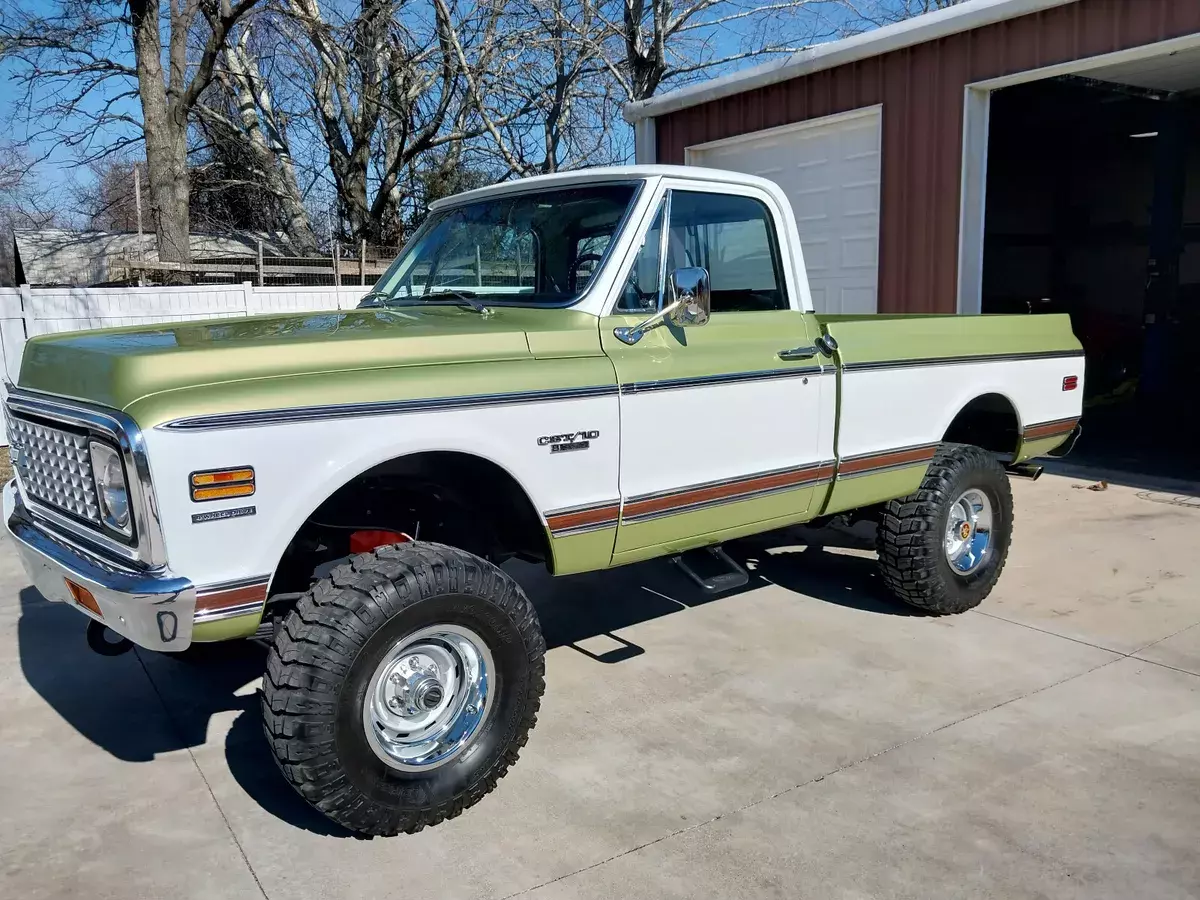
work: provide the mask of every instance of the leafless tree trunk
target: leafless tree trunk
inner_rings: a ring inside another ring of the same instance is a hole
[[[18,62],[15,80],[25,86],[30,119],[47,114],[51,123],[41,135],[46,136],[58,124],[68,127],[60,136],[68,145],[83,147],[85,163],[107,155],[137,142],[127,131],[134,126],[145,145],[150,206],[154,210],[160,259],[185,263],[190,260],[189,221],[188,124],[199,97],[212,81],[215,64],[231,29],[259,0],[115,0],[58,0],[52,6],[12,3],[6,9],[10,17],[0,30],[0,53]],[[137,96],[142,115],[140,122],[122,111],[121,101]],[[127,133],[105,144],[105,130],[114,125],[123,126]],[[123,46],[132,46],[133,66],[126,64]],[[165,25],[168,46],[161,44]]]
[[[250,46],[251,28],[243,27],[237,38],[229,42],[217,70],[217,80],[232,102],[237,121],[232,121],[223,111],[201,101],[198,111],[202,119],[230,134],[236,134],[244,141],[256,163],[253,171],[246,174],[277,198],[283,217],[282,228],[292,245],[303,254],[316,253],[318,244],[298,181],[296,167],[284,126],[276,110],[271,86],[263,76],[256,57]]]
[[[212,80],[217,57],[223,51],[230,28],[259,0],[241,0],[235,6],[228,0],[167,0],[169,31],[167,53],[168,71],[164,71],[161,38],[161,0],[129,0],[129,6],[139,94],[141,102],[151,209],[155,218],[159,256],[162,261],[190,262],[190,246],[188,146],[188,126],[193,107]],[[203,15],[208,27],[207,38],[189,79],[188,46],[199,13]]]
[[[158,2],[154,0],[131,0],[130,9],[139,93],[143,114],[150,205],[155,223],[160,260],[190,262],[190,239],[188,201],[190,181],[187,167],[186,110],[179,101],[178,86],[184,77],[187,26],[172,7],[170,69],[176,88],[168,98],[169,83],[163,69]]]

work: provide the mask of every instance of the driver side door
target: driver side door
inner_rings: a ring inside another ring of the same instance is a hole
[[[601,341],[614,365],[620,386],[620,484],[622,507],[613,562],[620,563],[676,551],[806,519],[816,488],[832,479],[833,461],[820,459],[821,380],[834,373],[813,347],[815,321],[799,309],[795,287],[787,273],[768,196],[701,183],[679,183],[667,190],[630,269],[625,288],[610,315],[601,319]],[[713,309],[707,325],[684,328],[666,323],[646,333],[632,346],[615,337],[614,329],[643,321],[667,302],[672,270],[699,265],[709,272]]]

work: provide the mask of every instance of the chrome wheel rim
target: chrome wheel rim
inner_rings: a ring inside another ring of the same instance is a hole
[[[944,550],[951,568],[959,575],[966,576],[978,570],[989,558],[992,546],[993,509],[991,502],[983,491],[973,488],[962,493],[950,507],[944,540]]]
[[[487,645],[477,633],[461,626],[446,624],[423,628],[396,642],[377,667],[368,685],[363,708],[363,724],[372,751],[388,766],[405,772],[426,772],[449,763],[467,751],[491,710],[492,700],[493,659]]]

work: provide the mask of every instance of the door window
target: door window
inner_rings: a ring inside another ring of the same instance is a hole
[[[672,191],[670,197],[670,222],[666,272],[682,267],[700,266],[709,272],[713,312],[780,310],[788,308],[773,221],[764,203],[750,197],[702,192]]]

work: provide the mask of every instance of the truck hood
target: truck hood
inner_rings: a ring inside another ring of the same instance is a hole
[[[19,380],[20,386],[125,410],[142,398],[161,393],[228,383],[404,367],[601,355],[595,317],[563,309],[493,308],[488,316],[453,306],[432,306],[320,312],[197,321],[41,336],[30,340],[25,348]]]

